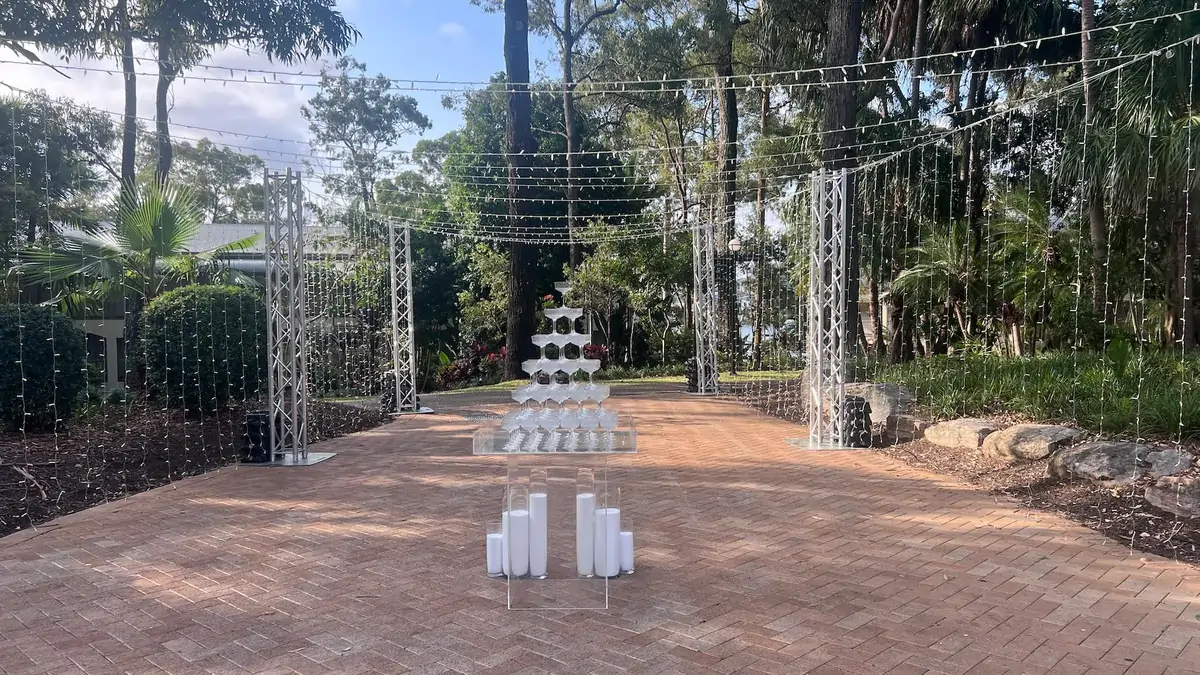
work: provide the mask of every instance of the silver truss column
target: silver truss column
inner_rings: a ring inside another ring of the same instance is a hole
[[[716,244],[717,230],[715,221],[711,221],[693,230],[693,287],[695,350],[697,366],[697,394],[718,394],[717,344],[717,288],[715,278]]]
[[[414,327],[411,239],[411,230],[407,225],[399,226],[391,225],[389,229],[390,270],[392,305],[392,347],[395,381],[396,413],[402,414],[432,411],[420,407],[418,403],[416,382],[417,372]]]
[[[305,317],[302,194],[300,174],[288,169],[285,174],[264,172],[265,220],[265,255],[268,355],[268,391],[270,419],[270,444],[272,460],[288,464],[302,464],[308,462],[307,433],[306,321]]]
[[[847,170],[830,171],[822,169],[812,174],[812,223],[810,247],[807,376],[809,387],[809,445],[813,447],[840,447],[845,442],[845,419],[844,410],[846,367],[846,265],[848,228]]]

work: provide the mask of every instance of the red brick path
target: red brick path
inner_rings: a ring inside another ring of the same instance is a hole
[[[510,612],[504,609],[504,584],[482,576],[482,522],[496,517],[503,463],[469,456],[470,423],[451,415],[412,418],[316,448],[340,453],[334,460],[306,469],[245,468],[212,474],[59,520],[48,527],[0,540],[0,673],[621,673],[1173,673],[1200,672],[1200,572],[1188,566],[1142,556],[1074,525],[870,454],[801,451],[784,442],[801,430],[726,402],[660,396],[618,401],[638,418],[643,453],[628,460],[626,508],[638,525],[639,572],[614,584],[614,609],[607,612]]]

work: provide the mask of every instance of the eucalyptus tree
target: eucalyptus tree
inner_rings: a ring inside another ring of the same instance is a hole
[[[345,173],[335,173],[323,177],[326,187],[336,194],[359,201],[364,209],[373,210],[375,201],[374,190],[376,184],[394,170],[394,147],[403,136],[423,132],[432,127],[429,119],[419,111],[417,102],[413,97],[395,93],[390,80],[381,74],[373,77],[367,76],[365,64],[352,58],[342,56],[331,69],[322,68],[317,94],[301,110],[301,114],[308,122],[314,146],[336,158]]]

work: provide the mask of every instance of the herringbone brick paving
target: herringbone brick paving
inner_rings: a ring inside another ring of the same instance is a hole
[[[617,401],[638,417],[642,453],[621,460],[627,493],[622,504],[637,525],[638,573],[614,583],[614,608],[607,612],[509,612],[504,609],[504,585],[482,575],[482,522],[496,518],[504,464],[468,454],[472,423],[451,415],[409,418],[316,448],[340,453],[335,459],[307,469],[244,468],[211,474],[62,519],[49,526],[0,540],[0,673],[822,673],[952,674],[1017,673],[1200,673],[1200,572],[1187,566],[1135,553],[1080,527],[869,453],[802,451],[784,442],[802,430],[727,402],[659,395]]]

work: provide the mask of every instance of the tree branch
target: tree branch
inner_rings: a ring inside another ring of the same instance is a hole
[[[618,10],[621,5],[623,0],[614,0],[613,4],[606,8],[600,9],[594,12],[583,22],[578,31],[572,33],[572,41],[580,39],[586,32],[591,23],[600,18],[614,14]]]

